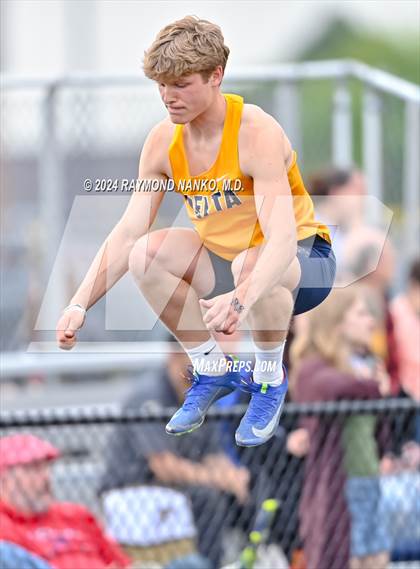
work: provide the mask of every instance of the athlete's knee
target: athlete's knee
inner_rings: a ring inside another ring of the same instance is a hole
[[[232,269],[233,280],[236,288],[238,286],[251,275],[251,271],[246,271],[244,270],[234,271],[232,267]]]
[[[293,301],[293,297],[291,292],[286,288],[279,283],[275,283],[267,290],[260,297],[255,304],[259,304],[260,309],[262,304],[268,307],[272,306],[272,303],[276,304],[280,303],[281,305],[286,306],[292,305]]]

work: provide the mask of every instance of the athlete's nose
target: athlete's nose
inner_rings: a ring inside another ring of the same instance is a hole
[[[162,95],[162,99],[165,105],[169,105],[174,103],[175,102],[176,102],[175,92],[172,88],[171,86],[164,86],[161,91]]]

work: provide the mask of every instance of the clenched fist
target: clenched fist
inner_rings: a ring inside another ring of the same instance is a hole
[[[77,341],[76,333],[83,325],[85,318],[85,313],[76,308],[70,308],[63,313],[58,322],[56,328],[56,336],[58,345],[61,349],[68,350],[73,348]]]

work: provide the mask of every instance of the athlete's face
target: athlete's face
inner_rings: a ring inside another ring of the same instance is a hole
[[[358,347],[369,347],[375,327],[375,320],[365,300],[359,297],[349,308],[346,312],[341,327],[344,338],[351,346]]]
[[[171,121],[176,124],[184,124],[190,122],[206,110],[210,106],[219,87],[223,74],[222,68],[220,67],[215,70],[207,81],[203,78],[201,74],[197,73],[172,80],[167,80],[159,83],[159,91],[163,102],[168,110]]]

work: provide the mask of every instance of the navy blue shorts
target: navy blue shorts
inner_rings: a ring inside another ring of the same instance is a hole
[[[330,244],[320,236],[316,235],[297,242],[297,255],[301,268],[301,277],[298,287],[293,291],[294,305],[294,314],[297,315],[308,311],[319,305],[328,295],[334,283],[336,270],[336,263],[335,256]],[[231,262],[206,249],[209,255],[215,275],[215,285],[212,292],[203,298],[208,299],[231,291],[235,288],[231,266]]]

